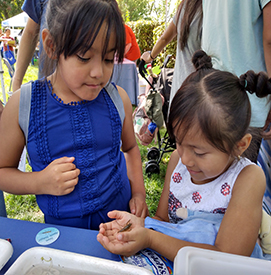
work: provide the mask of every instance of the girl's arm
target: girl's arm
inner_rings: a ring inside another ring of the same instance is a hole
[[[163,221],[169,222],[168,213],[168,200],[169,196],[170,184],[171,176],[179,160],[179,156],[177,151],[175,150],[171,155],[170,159],[168,163],[163,190],[161,195],[156,213],[154,217],[152,218],[157,219]]]
[[[265,190],[266,182],[265,175],[261,168],[256,165],[249,165],[242,170],[237,179],[232,191],[232,197],[226,212],[221,223],[214,245],[203,244],[187,242],[175,239],[155,231],[146,229],[146,247],[149,247],[160,253],[164,256],[171,260],[173,260],[179,249],[185,246],[190,246],[246,256],[251,256],[257,240],[262,216],[262,201]]]
[[[125,117],[122,130],[122,150],[126,158],[127,170],[128,177],[130,181],[132,193],[132,198],[130,201],[130,211],[137,216],[147,217],[148,213],[148,208],[145,200],[146,196],[143,177],[142,165],[140,152],[136,141],[135,136],[133,125],[132,116],[132,107],[131,102],[126,92],[120,86],[118,89],[119,93],[123,101],[125,112]]]
[[[153,61],[153,59],[151,58],[155,58],[173,39],[177,34],[177,29],[172,20],[171,22],[165,31],[156,43],[153,48],[151,52],[145,52],[142,54],[141,59],[145,60],[146,63],[149,63]],[[150,57],[150,53],[151,55],[152,57]]]
[[[63,157],[52,162],[43,170],[39,172],[22,172],[17,169],[25,143],[24,135],[18,123],[20,92],[20,90],[12,95],[5,107],[1,117],[0,124],[0,190],[15,194],[41,194],[62,195],[70,193],[74,188],[78,181],[78,176],[80,172],[73,163],[74,158]]]
[[[255,246],[260,226],[262,214],[262,201],[265,190],[265,177],[261,168],[255,165],[251,165],[244,168],[238,177],[232,191],[232,198],[223,219],[215,241],[214,245],[196,243],[180,240],[144,227],[140,225],[140,221],[133,221],[130,232],[119,232],[112,230],[108,231],[112,224],[103,224],[100,229],[100,233],[98,237],[99,242],[107,249],[113,253],[129,256],[134,254],[138,251],[147,247],[152,249],[169,259],[173,261],[177,253],[182,247],[189,246],[213,250],[240,255],[250,256]],[[128,218],[124,212],[118,212],[113,218],[120,219],[121,216]]]
[[[258,165],[249,165],[242,170],[237,179],[232,191],[232,197],[223,219],[217,236],[215,245],[220,250],[226,252],[248,256],[250,256],[254,248],[257,239],[262,217],[262,202],[266,185],[266,179],[263,171]]]

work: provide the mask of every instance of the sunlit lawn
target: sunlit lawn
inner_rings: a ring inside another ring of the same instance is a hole
[[[33,80],[37,79],[38,69],[38,63],[35,63],[34,67],[33,65],[32,65],[28,67],[27,71],[23,80],[23,83],[25,83],[31,80]],[[6,66],[2,60],[2,68],[4,72],[3,75],[6,98],[7,101],[8,99],[8,93],[10,89],[10,83],[11,79],[9,75],[8,70]],[[2,84],[1,86],[0,94],[0,98],[3,102],[3,95]],[[15,62],[15,66],[16,68],[16,64]]]

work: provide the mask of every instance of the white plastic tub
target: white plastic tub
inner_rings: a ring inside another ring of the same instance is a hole
[[[250,275],[271,275],[271,262],[267,260],[263,260],[242,256],[219,252],[197,248],[191,247],[185,247],[180,249],[174,261],[174,275],[193,275],[197,274],[206,275],[214,274],[225,275],[243,274]]]
[[[22,253],[9,269],[6,273],[6,275],[42,275],[40,274],[53,275],[92,275],[125,275],[129,274],[133,275],[137,274],[144,275],[154,274],[145,269],[124,263],[83,255],[45,247],[34,247]]]
[[[11,243],[6,240],[2,239],[0,239],[0,270],[2,269],[7,262],[11,257],[13,253],[13,248],[11,244]]]

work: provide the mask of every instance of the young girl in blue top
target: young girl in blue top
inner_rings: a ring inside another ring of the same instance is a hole
[[[118,211],[108,212],[109,217],[117,220],[100,225],[100,232],[97,237],[103,246],[114,253],[129,256],[145,248],[151,248],[172,261],[181,247],[190,246],[248,256],[255,252],[257,257],[261,257],[262,251],[256,243],[262,218],[262,201],[265,190],[265,176],[261,168],[246,158],[244,154],[251,141],[251,135],[248,131],[251,114],[251,108],[247,93],[254,93],[259,97],[264,97],[271,94],[271,82],[266,73],[256,73],[249,71],[239,78],[231,73],[212,69],[211,58],[202,51],[194,53],[193,61],[196,71],[187,78],[173,99],[169,115],[168,130],[171,137],[176,139],[177,150],[173,153],[169,162],[164,187],[155,218],[161,222],[148,218],[137,218],[125,212]],[[120,231],[129,220],[129,231]],[[189,210],[189,220],[181,220],[187,216],[183,209]],[[172,235],[172,228],[177,228],[180,232]],[[165,231],[166,224],[160,221],[171,222]]]
[[[115,55],[120,63],[123,59],[125,46],[125,32],[122,18],[116,0],[53,0],[48,3],[46,18],[48,27],[42,33],[44,49],[47,56],[45,63],[45,78],[33,82],[27,141],[27,147],[32,169],[30,173],[20,172],[17,167],[26,140],[18,122],[20,97],[20,91],[16,92],[10,99],[1,118],[0,149],[0,189],[13,194],[36,194],[38,203],[45,216],[44,222],[85,228],[98,229],[99,223],[108,221],[107,212],[114,209],[129,211],[137,216],[146,216],[147,210],[140,153],[134,135],[132,119],[132,106],[128,96],[123,89],[109,83],[113,70]],[[56,68],[52,74],[47,74]],[[119,102],[118,106],[113,99]]]

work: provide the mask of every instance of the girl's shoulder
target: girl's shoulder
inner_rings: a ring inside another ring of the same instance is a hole
[[[125,90],[121,87],[120,86],[116,86],[116,88],[120,97],[121,97],[125,112],[126,116],[128,114],[129,116],[131,112],[131,116],[133,111],[132,109],[132,106],[131,101],[128,95]]]
[[[167,173],[170,172],[170,176],[171,175],[177,166],[178,164],[182,165],[181,160],[177,151],[178,150],[174,150],[171,155],[168,163],[167,169]]]
[[[119,115],[121,119],[122,125],[125,118],[126,111],[125,110],[125,105],[122,97],[120,93],[118,91],[122,89],[124,91],[122,88],[118,86],[117,87],[114,83],[110,83],[102,90],[105,90],[113,102],[118,111]]]
[[[124,105],[128,104],[126,103],[131,103],[130,99],[127,93],[122,87],[118,86],[116,86],[116,88],[122,100]]]
[[[228,170],[227,170],[221,175],[222,177],[226,175],[227,176],[234,176],[234,175],[238,176],[239,174],[245,167],[250,166],[252,167],[257,166],[257,165],[248,159],[246,158],[242,158],[239,160],[235,159],[231,165]],[[253,167],[252,169],[254,169]]]
[[[5,120],[3,119],[7,118],[8,124],[12,120],[18,121],[19,108],[20,98],[20,89],[18,90],[12,94],[12,95],[8,100],[4,108],[3,113],[1,117],[1,120]]]
[[[254,163],[249,161],[247,165],[243,165],[243,166],[236,180],[236,182],[234,186],[235,191],[240,189],[241,190],[249,190],[253,192],[254,189],[257,192],[263,193],[265,192],[266,184],[266,178],[263,169]]]

